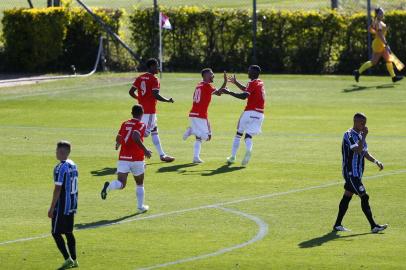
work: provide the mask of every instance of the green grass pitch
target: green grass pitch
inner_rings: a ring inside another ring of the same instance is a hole
[[[106,201],[100,199],[99,193],[104,181],[114,179],[117,155],[114,149],[114,138],[121,122],[128,118],[133,101],[127,94],[135,73],[96,75],[92,77],[0,89],[0,269],[55,269],[61,264],[62,258],[49,234],[50,224],[47,213],[53,190],[52,170],[55,165],[55,143],[60,139],[69,139],[73,145],[71,157],[79,166],[79,210],[75,220],[78,257],[81,269],[195,269],[348,269],[404,269],[406,198],[406,167],[404,155],[406,151],[406,88],[404,83],[393,85],[388,77],[363,77],[357,86],[351,77],[335,76],[263,75],[267,91],[267,103],[263,133],[254,138],[253,156],[249,165],[243,169],[238,163],[230,167],[225,166],[225,159],[229,154],[236,124],[245,103],[229,96],[214,97],[209,112],[213,133],[213,140],[203,144],[201,156],[205,164],[191,166],[193,139],[183,142],[181,138],[187,125],[193,90],[200,78],[199,74],[164,74],[161,84],[162,94],[175,98],[175,104],[158,104],[160,135],[165,151],[178,159],[172,164],[161,163],[155,154],[148,162],[146,173],[146,202],[152,207],[148,213],[134,216],[136,206],[134,184],[131,178],[125,190],[110,193]],[[371,207],[378,223],[389,223],[389,229],[380,234],[370,234],[368,224],[361,210],[359,198],[352,199],[344,224],[353,232],[333,234],[331,230],[343,190],[341,172],[341,141],[343,132],[352,125],[352,115],[357,111],[365,112],[368,117],[370,152],[385,164],[385,170],[381,172],[371,162],[366,165],[365,184],[371,199]],[[218,73],[215,83],[219,87],[222,77]],[[246,81],[246,74],[237,74],[239,80]],[[244,151],[242,143],[238,157],[240,162]],[[145,142],[156,153],[149,137]]]

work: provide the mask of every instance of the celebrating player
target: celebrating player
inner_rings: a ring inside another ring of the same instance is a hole
[[[64,269],[78,267],[78,264],[76,256],[76,241],[73,234],[74,220],[74,215],[77,211],[78,197],[78,172],[77,167],[72,160],[68,159],[71,149],[71,144],[66,141],[61,141],[57,143],[56,153],[56,157],[60,162],[54,169],[54,188],[52,201],[48,213],[48,217],[52,219],[52,235],[58,248],[62,254],[65,260],[60,269]],[[67,250],[62,234],[64,234],[67,240],[68,250]]]
[[[139,104],[143,105],[144,111],[144,115],[141,121],[147,125],[145,133],[145,137],[147,137],[151,134],[153,144],[154,144],[160,156],[161,161],[168,162],[172,162],[176,158],[166,155],[162,148],[158,132],[156,109],[157,101],[173,103],[175,101],[171,98],[166,98],[160,95],[160,83],[158,79],[155,75],[159,73],[159,68],[158,61],[153,58],[146,61],[148,72],[143,74],[136,78],[129,92],[130,96],[138,100]],[[135,92],[137,89],[137,95]]]
[[[372,45],[373,52],[372,59],[364,63],[359,69],[354,71],[354,76],[357,83],[361,74],[366,70],[378,64],[382,56],[385,60],[387,69],[394,83],[403,79],[403,76],[396,75],[394,70],[393,63],[393,58],[391,50],[386,39],[387,29],[387,25],[383,22],[384,16],[384,10],[381,8],[376,8],[375,11],[375,17],[373,23],[369,27],[369,32],[375,36]]]
[[[264,117],[265,93],[264,82],[258,78],[262,69],[256,65],[251,65],[248,70],[248,76],[251,81],[245,86],[238,82],[235,76],[229,77],[228,81],[236,85],[243,93],[237,93],[230,91],[227,89],[223,89],[221,93],[227,94],[242,100],[248,99],[245,110],[241,116],[238,123],[236,135],[233,142],[231,156],[227,158],[227,162],[230,164],[234,163],[236,159],[236,154],[240,144],[240,140],[245,132],[245,136],[246,152],[242,164],[243,166],[247,165],[250,159],[253,145],[252,137],[260,133]]]
[[[199,82],[196,87],[193,96],[193,105],[191,110],[189,114],[190,124],[183,136],[183,139],[186,140],[190,135],[195,135],[196,139],[194,146],[194,152],[193,163],[200,163],[204,162],[200,158],[200,154],[202,141],[209,141],[211,138],[211,132],[210,125],[208,119],[208,108],[211,101],[212,94],[221,95],[221,90],[226,86],[227,82],[227,77],[224,71],[224,81],[222,86],[217,91],[213,84],[214,76],[213,72],[210,68],[206,68],[201,71],[203,81]]]
[[[349,231],[348,229],[342,226],[342,220],[348,208],[349,203],[354,193],[360,197],[361,201],[361,208],[370,224],[372,233],[376,233],[385,230],[388,224],[382,225],[375,223],[369,203],[369,197],[362,182],[362,177],[364,170],[364,158],[376,164],[381,171],[384,168],[382,163],[376,159],[369,153],[366,138],[368,134],[368,129],[366,125],[367,117],[361,113],[356,113],[353,119],[354,123],[353,127],[346,132],[344,134],[342,145],[342,171],[345,182],[344,189],[345,189],[343,197],[340,202],[338,215],[333,230],[338,231]]]
[[[116,138],[116,151],[120,148],[119,159],[117,167],[117,180],[112,181],[111,183],[105,182],[104,186],[101,192],[101,198],[106,199],[108,192],[112,190],[125,189],[126,184],[129,171],[133,174],[136,184],[136,192],[138,213],[144,213],[150,208],[146,205],[144,205],[145,189],[144,191],[144,173],[145,169],[144,156],[150,158],[152,152],[146,148],[143,142],[144,134],[146,131],[146,125],[141,121],[143,114],[143,107],[140,105],[134,105],[132,108],[132,114],[133,118],[123,122]]]

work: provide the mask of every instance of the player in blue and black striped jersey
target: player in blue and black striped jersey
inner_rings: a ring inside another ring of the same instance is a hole
[[[344,187],[345,191],[340,203],[338,215],[333,230],[338,231],[350,231],[342,225],[342,220],[348,208],[349,203],[354,193],[361,198],[361,208],[369,222],[373,233],[376,233],[387,228],[387,224],[383,225],[377,224],[374,220],[369,203],[369,197],[362,182],[362,177],[364,170],[364,159],[374,163],[378,166],[381,171],[384,168],[382,163],[376,159],[369,153],[366,138],[368,134],[368,129],[366,125],[367,117],[362,113],[356,113],[353,119],[354,123],[353,127],[344,133],[342,145],[342,173],[345,180],[345,184]]]
[[[64,269],[78,267],[78,263],[76,257],[76,241],[73,234],[74,216],[77,210],[78,200],[78,172],[76,164],[72,160],[68,159],[71,149],[71,144],[66,141],[61,141],[57,143],[56,153],[56,157],[60,162],[54,169],[54,188],[52,201],[48,213],[48,217],[52,219],[52,235],[58,248],[64,257],[65,261],[59,269]],[[67,249],[62,234],[66,236],[68,251]]]

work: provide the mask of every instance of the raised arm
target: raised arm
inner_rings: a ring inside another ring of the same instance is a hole
[[[246,89],[246,87],[239,82],[238,81],[236,78],[235,74],[232,76],[228,77],[228,81],[236,85],[241,91],[245,91]]]
[[[155,98],[156,99],[159,101],[163,102],[167,102],[174,103],[174,101],[172,97],[171,98],[167,98],[160,95],[159,90],[155,90],[157,89],[153,90],[152,91]]]
[[[220,96],[223,92],[222,90],[225,89],[228,80],[226,71],[224,71],[224,80],[222,86],[220,88],[213,92],[213,94]]]

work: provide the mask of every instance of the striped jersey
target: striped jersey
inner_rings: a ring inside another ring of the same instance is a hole
[[[61,161],[54,169],[54,184],[62,187],[60,195],[55,208],[58,213],[62,213],[65,215],[69,215],[77,212],[78,196],[78,172],[76,164],[71,160],[69,159],[65,161]]]
[[[368,150],[367,143],[364,143],[364,147],[362,152],[358,154],[353,148],[358,147],[358,142],[362,140],[362,135],[357,132],[351,128],[344,133],[342,145],[342,171],[344,179],[348,179],[351,177],[356,177],[361,178],[363,174],[364,170],[364,157]]]

